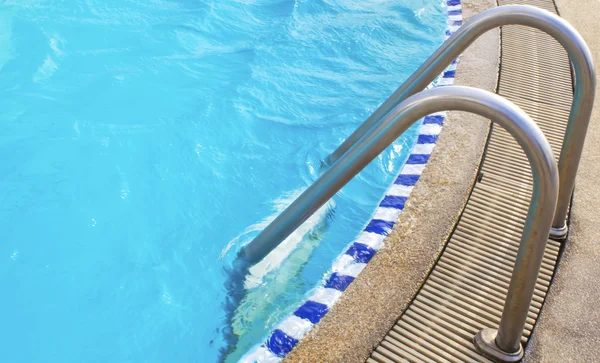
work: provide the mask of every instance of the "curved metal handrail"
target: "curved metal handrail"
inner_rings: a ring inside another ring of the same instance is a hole
[[[533,174],[533,190],[532,197],[498,332],[485,330],[485,337],[493,337],[489,350],[498,349],[509,354],[523,354],[520,341],[552,222],[558,194],[558,172],[550,145],[535,122],[516,106],[502,97],[490,92],[468,87],[447,86],[421,92],[406,99],[384,117],[346,152],[248,245],[240,251],[239,258],[250,264],[256,263],[265,257],[378,155],[414,123],[422,117],[435,112],[453,110],[472,112],[492,120],[508,131],[522,147],[529,160]],[[479,345],[485,350],[485,345]]]
[[[575,91],[558,164],[560,178],[559,197],[554,219],[551,237],[559,239],[564,238],[567,233],[566,219],[579,163],[595,97],[596,77],[591,53],[582,37],[567,21],[548,11],[528,5],[507,5],[485,11],[475,16],[463,25],[445,42],[357,129],[330,155],[325,160],[325,165],[332,165],[393,108],[408,97],[424,89],[455,59],[471,44],[484,33],[492,29],[507,25],[521,25],[536,28],[555,38],[566,50],[573,64],[575,79]]]

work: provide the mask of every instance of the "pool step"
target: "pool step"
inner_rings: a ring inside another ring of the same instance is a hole
[[[497,328],[520,241],[524,222],[531,198],[532,184],[531,170],[522,150],[508,133],[499,127],[493,127],[482,166],[483,179],[475,187],[458,224],[439,260],[414,300],[369,358],[367,362],[489,362],[473,347],[473,336],[484,327]],[[555,40],[541,31],[518,26],[507,26],[502,29],[502,57],[498,93],[519,106],[536,121],[550,142],[557,158],[560,150],[572,99],[572,81],[567,54]],[[549,240],[522,338],[523,344],[528,341],[549,288],[559,254],[560,243]],[[553,0],[500,0],[499,5],[516,4],[533,5],[556,13]]]

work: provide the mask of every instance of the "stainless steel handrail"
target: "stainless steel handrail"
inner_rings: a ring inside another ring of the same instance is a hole
[[[492,29],[507,25],[521,25],[536,28],[555,38],[566,50],[573,64],[575,79],[575,90],[567,127],[561,150],[559,161],[560,186],[559,197],[550,237],[557,239],[566,238],[567,230],[566,219],[579,163],[595,97],[596,77],[591,53],[582,37],[570,24],[555,14],[536,7],[524,5],[507,5],[485,11],[473,17],[461,27],[437,50],[357,129],[330,155],[325,160],[325,165],[332,165],[395,106],[411,95],[424,89],[455,59],[471,44],[484,33]]]
[[[520,341],[552,222],[558,194],[558,172],[550,145],[535,122],[514,104],[493,93],[469,87],[449,86],[421,92],[406,99],[386,115],[345,153],[249,244],[241,250],[239,258],[250,264],[260,261],[286,238],[380,153],[420,118],[435,112],[450,110],[457,110],[475,113],[492,120],[505,129],[517,140],[528,158],[533,172],[533,193],[500,324],[499,331],[483,330],[477,337],[477,346],[492,357],[497,350],[507,357],[522,356]]]

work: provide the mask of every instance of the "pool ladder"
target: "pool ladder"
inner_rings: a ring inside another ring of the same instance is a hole
[[[473,17],[458,30],[351,135],[324,161],[328,169],[251,242],[240,251],[238,259],[243,267],[253,265],[265,257],[410,126],[422,117],[435,112],[454,110],[470,112],[486,117],[506,130],[518,143],[525,153],[533,175],[533,191],[506,295],[498,328],[483,327],[472,339],[477,351],[487,358],[496,361],[518,361],[523,357],[522,335],[528,321],[528,315],[536,287],[537,278],[543,262],[548,237],[560,241],[565,239],[568,231],[566,221],[578,166],[593,105],[596,85],[595,72],[590,52],[581,36],[570,24],[551,12],[530,6],[508,5],[488,10]],[[558,41],[570,56],[574,78],[574,94],[557,167],[550,145],[535,122],[519,108],[499,95],[469,87],[449,86],[423,91],[443,70],[480,36],[489,30],[506,25],[521,25],[538,29],[548,34]]]

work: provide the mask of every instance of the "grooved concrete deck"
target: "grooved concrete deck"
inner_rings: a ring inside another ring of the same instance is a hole
[[[488,361],[475,351],[472,341],[475,334],[483,327],[497,328],[500,318],[532,191],[531,171],[524,153],[508,133],[499,127],[493,127],[482,166],[483,180],[476,184],[462,216],[441,257],[415,299],[372,354],[368,362],[439,362]],[[538,30],[517,26],[503,27],[501,39],[502,54],[498,93],[519,106],[537,122],[550,142],[557,158],[560,150],[572,99],[572,83],[568,57],[560,45],[549,36]],[[552,278],[560,247],[557,242],[549,241],[522,339],[526,344],[537,320]],[[553,0],[500,0],[499,5],[519,3],[538,6],[555,13]]]
[[[600,300],[600,230],[600,187],[599,182],[600,173],[600,84],[596,91],[596,103],[590,123],[577,178],[571,215],[570,234],[560,261],[553,284],[536,328],[525,355],[524,362],[600,362],[600,310],[597,305]],[[581,33],[592,53],[597,71],[600,60],[600,37],[598,37],[598,28],[600,24],[600,0],[556,0],[558,9],[562,17],[568,21]]]

